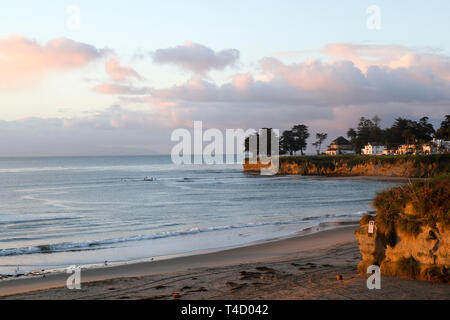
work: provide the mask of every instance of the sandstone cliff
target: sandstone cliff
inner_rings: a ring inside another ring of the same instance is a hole
[[[391,189],[378,194],[374,202],[377,212],[376,217],[368,215],[363,217],[360,222],[360,227],[355,233],[363,260],[358,264],[358,272],[366,274],[368,265],[380,265],[381,274],[439,282],[450,283],[450,180],[448,176],[429,181],[421,182]],[[374,221],[375,227],[373,233],[368,233],[369,221]]]
[[[351,156],[313,156],[291,157],[280,157],[280,166],[277,174],[313,175],[334,176],[380,176],[399,177],[426,178],[435,176],[450,171],[450,154],[442,154],[440,155],[421,155],[399,156],[361,156],[357,155]],[[247,161],[242,165],[245,172],[254,173],[259,172],[262,166],[259,164],[251,164]]]

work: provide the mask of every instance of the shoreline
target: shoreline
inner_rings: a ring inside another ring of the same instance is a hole
[[[306,251],[325,248],[336,243],[347,243],[356,241],[352,232],[358,227],[356,222],[350,222],[336,223],[334,228],[321,230],[304,230],[289,236],[279,238],[263,240],[246,244],[241,246],[198,251],[192,254],[188,253],[164,259],[150,261],[146,259],[142,261],[123,263],[116,265],[82,269],[82,283],[102,281],[126,277],[139,277],[170,272],[179,272],[193,269],[230,266],[240,264],[263,262],[299,254]],[[13,278],[0,281],[0,297],[29,292],[56,288],[65,287],[68,274],[61,272],[56,272],[38,276]],[[348,227],[346,223],[352,224]]]
[[[158,256],[151,256],[128,260],[107,261],[107,265],[99,262],[76,265],[85,270],[96,269],[108,267],[115,267],[145,262],[166,260],[183,257],[212,253],[261,244],[269,242],[277,241],[299,236],[303,236],[333,229],[339,228],[350,225],[358,225],[360,217],[356,218],[352,220],[348,217],[349,220],[344,220],[326,221],[320,222],[316,225],[311,226],[292,233],[260,239],[234,245],[227,245],[219,247],[214,247],[194,250],[171,254],[167,254]],[[17,274],[0,274],[0,284],[5,281],[12,281],[36,278],[55,274],[66,273],[67,267],[60,266],[52,268],[41,268]],[[374,211],[367,211],[366,214],[372,214]]]
[[[309,226],[306,230],[302,230],[298,232],[270,238],[261,239],[235,245],[226,245],[213,248],[199,249],[195,249],[192,251],[177,253],[173,253],[157,256],[141,257],[129,260],[118,260],[108,261],[108,265],[119,265],[142,262],[151,259],[158,260],[190,255],[220,251],[241,246],[245,246],[267,241],[272,241],[294,236],[298,234],[308,233]],[[0,283],[4,281],[9,281],[51,274],[65,271],[66,267],[63,265],[51,267],[39,266],[36,265],[36,268],[29,268],[19,273],[10,272],[5,274],[0,273]],[[392,181],[397,181],[406,182],[411,179],[399,177],[365,176],[349,176],[345,177],[327,176],[317,176],[313,175],[309,176],[304,176],[298,175],[298,177],[314,180],[369,180]],[[319,231],[338,227],[346,222],[343,221],[337,221],[329,220],[324,222],[317,222],[319,223],[311,228],[321,229]],[[103,266],[103,262],[89,262],[79,265],[83,268],[98,268]],[[351,223],[358,223],[358,221],[352,220]],[[345,219],[354,219],[351,216]],[[296,175],[292,175],[291,177],[295,179]],[[373,213],[373,211],[367,211],[369,214]],[[328,225],[323,228],[322,224]],[[48,251],[44,253],[54,253],[49,251]],[[278,175],[281,176],[288,176],[290,175]],[[41,252],[35,252],[38,254]]]
[[[274,175],[274,177],[291,177],[296,178],[294,177],[308,178],[314,180],[365,180],[376,181],[399,182],[404,182],[406,183],[410,181],[423,181],[429,179],[429,178],[406,177],[398,176],[366,175],[368,176],[360,175],[347,175],[349,176],[341,175],[308,175],[294,174],[282,173]],[[260,176],[259,172],[248,171],[243,173],[250,175]]]
[[[381,290],[368,290],[367,285],[367,276],[358,274],[357,265],[361,256],[354,234],[355,225],[299,236],[215,252],[171,259],[81,271],[81,290],[70,290],[64,287],[68,274],[53,275],[46,278],[16,280],[0,283],[0,299],[65,300],[258,300],[284,300],[319,299],[358,300],[447,299],[450,295],[450,285],[424,281],[381,276]]]
[[[325,299],[354,300],[447,299],[450,295],[450,285],[424,281],[381,276],[381,290],[368,290],[367,285],[367,276],[357,274],[357,264],[362,258],[353,232],[357,226],[347,226],[316,233],[216,252],[158,261],[139,263],[122,266],[88,270],[81,272],[81,290],[70,290],[65,287],[66,273],[54,278],[33,279],[9,281],[9,287],[5,287],[5,282],[0,284],[0,299],[65,300],[207,300],[278,300]]]
[[[333,272],[364,282],[365,277],[357,274],[356,267],[361,258],[353,231],[359,227],[359,221],[329,221],[324,224],[308,228],[286,236],[264,239],[232,247],[200,250],[174,255],[161,257],[119,262],[112,262],[109,266],[93,265],[82,267],[81,286],[94,292],[101,291],[104,299],[113,299],[118,298],[116,294],[105,292],[116,288],[107,289],[111,283],[121,283],[119,291],[126,292],[129,288],[127,282],[136,282],[144,284],[152,278],[171,279],[180,274],[200,274],[204,271],[216,273],[218,269],[226,273],[247,266],[263,270],[269,265],[279,264],[300,266],[299,270],[311,267],[315,267],[315,263],[308,262],[302,266],[297,261],[312,258],[322,262],[322,271]],[[62,271],[43,274],[38,273],[27,277],[11,278],[0,281],[0,299],[18,299],[31,297],[35,299],[60,299],[85,298],[79,294],[83,292],[89,296],[85,290],[70,290],[66,288],[66,281],[69,275]],[[420,178],[387,177],[381,176],[349,176],[343,177],[301,176],[314,179],[361,180],[375,180],[398,181],[423,180]],[[393,283],[408,281],[414,281],[413,287],[437,286],[423,281],[390,278]],[[173,294],[159,295],[152,295],[157,288],[148,288],[146,294],[156,299],[170,299]],[[436,287],[436,292],[444,292],[450,297],[450,286]],[[316,298],[315,294],[322,294],[326,288],[322,286],[312,293],[311,298]],[[201,283],[195,281],[184,287],[200,286],[199,293],[203,292]],[[326,286],[330,285],[337,279],[335,274],[332,278],[327,278]],[[340,260],[341,250],[346,258],[346,266]],[[211,297],[199,295],[193,298],[210,299]],[[266,279],[264,273],[256,272],[261,279]],[[311,268],[309,276],[314,278],[315,274]],[[241,299],[233,293],[230,299]],[[131,300],[143,297],[131,295]],[[427,295],[419,296],[418,299],[426,299]],[[439,299],[439,295],[430,295],[435,299]],[[207,279],[205,283],[210,284],[211,279]],[[290,295],[282,299],[291,299]]]

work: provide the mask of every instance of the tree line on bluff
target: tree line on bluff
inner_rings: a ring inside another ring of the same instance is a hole
[[[350,128],[347,132],[347,137],[349,138],[354,150],[357,154],[361,154],[361,150],[367,143],[376,143],[384,145],[389,148],[396,147],[403,144],[411,144],[420,145],[429,142],[434,138],[450,141],[450,115],[446,115],[438,130],[435,130],[432,124],[428,122],[429,117],[423,117],[417,121],[399,117],[394,122],[392,126],[384,129],[380,128],[380,119],[377,115],[370,120],[362,116],[356,128]],[[279,153],[293,155],[300,151],[300,155],[304,155],[307,147],[307,140],[310,136],[307,125],[299,124],[294,126],[289,130],[284,130],[279,138]],[[265,154],[270,155],[271,151],[271,137],[276,135],[272,128],[264,128],[257,132],[245,138],[245,151],[250,151],[250,139],[257,141],[257,154]],[[318,155],[321,154],[321,148],[323,143],[328,137],[327,133],[319,132],[314,135],[316,139],[312,144],[315,148]],[[260,145],[259,141],[262,136],[267,140],[267,150],[260,150]],[[260,134],[263,130],[266,134],[264,135]]]

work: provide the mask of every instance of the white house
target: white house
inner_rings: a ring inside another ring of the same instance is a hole
[[[355,154],[353,147],[350,141],[341,136],[336,139],[332,141],[326,152],[326,155],[342,155]]]
[[[386,148],[385,146],[373,143],[368,143],[367,146],[366,144],[362,150],[361,148],[362,154],[367,155],[379,155],[383,154],[383,151],[387,149]]]
[[[441,139],[437,139],[433,138],[432,143],[436,148],[437,150],[444,151],[444,152],[450,150],[450,141],[446,141]]]

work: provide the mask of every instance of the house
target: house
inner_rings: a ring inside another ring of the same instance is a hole
[[[380,144],[374,143],[367,143],[369,144],[365,145],[363,149],[361,149],[362,154],[367,155],[379,155],[383,154],[383,151],[386,150],[386,147]]]
[[[444,152],[448,152],[446,153],[450,152],[450,141],[444,141]]]
[[[398,149],[392,148],[387,148],[383,150],[382,153],[384,155],[392,155],[396,154],[396,150]]]
[[[432,143],[427,143],[422,145],[422,152],[425,154],[433,154],[438,153],[438,149],[436,145]]]
[[[434,137],[431,143],[431,144],[435,146],[436,150],[436,152],[449,152],[450,150],[450,141],[446,141],[441,139],[435,139]]]
[[[397,148],[396,153],[398,155],[415,154],[417,150],[415,145],[411,144],[412,145],[401,145]]]
[[[334,155],[351,154],[355,154],[353,147],[350,141],[341,136],[332,141],[326,152],[327,155]]]

